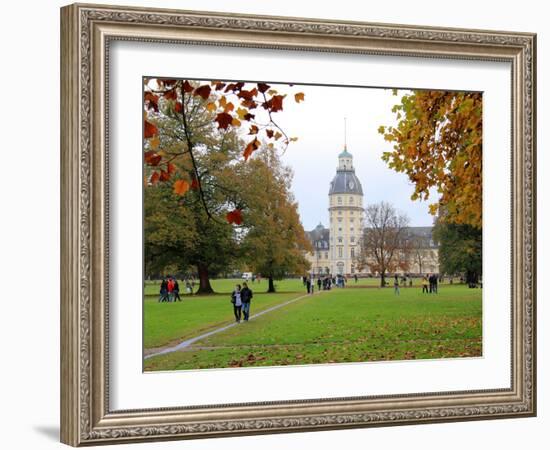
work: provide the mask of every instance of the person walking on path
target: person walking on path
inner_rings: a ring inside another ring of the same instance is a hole
[[[318,291],[321,291],[322,283],[322,281],[320,277],[317,280]]]
[[[231,297],[231,303],[233,303],[234,312],[235,318],[237,323],[240,323],[241,319],[242,304],[241,289],[241,285],[237,284],[235,290],[232,292]]]
[[[305,282],[306,287],[307,289],[307,293],[310,294],[312,289],[312,286],[310,278],[308,277]]]
[[[174,285],[173,289],[174,297],[174,301],[176,301],[177,300],[181,302],[182,301],[179,294],[179,284],[177,280],[178,279],[174,279]]]
[[[425,275],[422,279],[422,293],[429,293],[428,288],[428,279]]]
[[[163,278],[161,282],[158,302],[163,302],[167,301],[168,296],[167,283],[166,279]]]
[[[244,321],[248,322],[250,312],[250,308],[251,300],[253,296],[253,292],[252,291],[248,286],[246,282],[244,282],[243,285],[241,292],[242,310],[244,318]]]
[[[394,294],[398,296],[400,295],[399,282],[399,280],[398,275],[395,275],[394,280]]]

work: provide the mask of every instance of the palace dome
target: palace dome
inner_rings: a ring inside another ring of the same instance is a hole
[[[350,194],[363,195],[362,187],[360,182],[353,169],[349,170],[342,170],[338,169],[337,172],[330,185],[329,195],[336,194]]]

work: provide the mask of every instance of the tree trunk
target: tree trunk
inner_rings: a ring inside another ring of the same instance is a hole
[[[270,293],[276,293],[272,275],[271,277],[270,275],[268,278],[268,288],[267,292]]]
[[[385,272],[381,272],[380,276],[381,280],[380,286],[384,288],[386,286],[385,283]]]
[[[206,265],[199,264],[197,267],[198,271],[199,281],[199,287],[195,294],[210,294],[214,293],[210,283],[208,269]]]

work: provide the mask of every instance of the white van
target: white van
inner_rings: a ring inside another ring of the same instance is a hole
[[[243,280],[248,281],[252,278],[252,273],[250,272],[244,272],[243,274],[242,272],[242,277],[241,277]]]

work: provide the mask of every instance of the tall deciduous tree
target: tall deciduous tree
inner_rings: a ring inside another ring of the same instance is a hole
[[[398,270],[407,271],[410,249],[405,230],[409,222],[407,215],[398,212],[391,204],[384,202],[368,205],[365,210],[365,229],[359,244],[361,248],[356,260],[359,270],[367,265],[372,272],[377,272],[380,276],[381,287],[385,287],[385,279],[387,274]]]
[[[470,225],[439,222],[435,225],[434,236],[440,243],[439,256],[440,267],[442,272],[452,275],[457,274],[464,274],[469,287],[476,287],[482,274],[482,230]]]
[[[241,155],[241,142],[234,130],[219,130],[213,120],[212,114],[206,107],[203,100],[190,95],[182,106],[183,110],[177,112],[173,101],[159,101],[155,125],[157,129],[156,138],[162,142],[162,150],[152,148],[160,145],[152,139],[146,144],[145,161],[145,251],[146,267],[178,267],[182,269],[190,266],[198,273],[199,285],[197,293],[206,294],[213,292],[210,282],[210,276],[223,269],[235,259],[236,251],[235,233],[230,221],[226,220],[227,215],[234,212],[236,201],[232,187],[232,168]],[[189,145],[182,136],[181,115],[186,117],[186,132],[193,136],[193,152],[189,152]],[[193,177],[195,166],[200,179],[200,189],[197,178]]]
[[[430,194],[430,189],[435,188],[440,195],[439,201],[430,205],[431,214],[437,215],[439,210],[445,209],[445,219],[450,223],[465,224],[481,229],[482,219],[482,94],[477,92],[414,91],[401,97],[401,103],[394,106],[393,111],[396,115],[397,126],[380,126],[379,131],[387,141],[394,143],[393,151],[385,152],[383,158],[389,166],[399,172],[405,173],[414,185],[414,191],[411,198],[427,200]]]
[[[246,228],[242,242],[243,262],[268,280],[268,292],[275,292],[274,280],[281,279],[289,274],[304,273],[310,266],[304,255],[313,248],[300,222],[297,205],[290,191],[292,176],[290,169],[282,165],[277,155],[272,149],[264,148],[244,169],[239,179],[240,191],[247,192],[246,200],[245,219]]]

